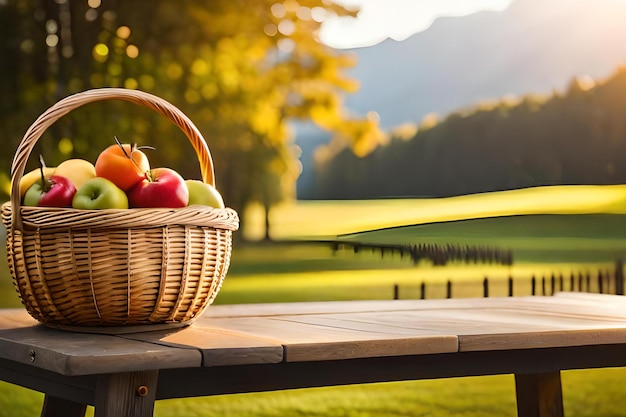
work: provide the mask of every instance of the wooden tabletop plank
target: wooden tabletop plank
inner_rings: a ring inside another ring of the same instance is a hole
[[[114,336],[96,334],[76,333],[49,328],[30,318],[23,309],[0,309],[0,358],[35,366],[65,375],[80,375],[153,369],[188,367],[201,366],[202,360],[199,350],[177,348],[130,340]]]
[[[341,342],[345,343],[356,336],[351,332],[365,332],[364,336],[358,336],[362,354],[374,354],[375,347],[366,348],[364,344],[377,342],[380,348],[392,352],[407,352],[414,348],[412,342],[419,339],[426,346],[425,350],[446,349],[451,338],[458,336],[459,350],[521,349],[535,347],[550,347],[596,343],[623,343],[625,334],[626,302],[625,298],[571,296],[564,295],[560,297],[523,297],[416,301],[398,304],[392,301],[344,303],[333,303],[325,309],[319,304],[283,305],[273,306],[271,319],[296,324],[293,328],[288,323],[274,324],[268,329],[255,320],[246,306],[237,306],[238,320],[230,319],[224,322],[210,320],[215,324],[260,337],[270,337],[285,345],[288,360],[314,360],[312,355],[319,355],[322,360],[334,355],[328,348],[327,343]],[[389,335],[395,335],[397,344],[391,347]],[[318,343],[322,353],[312,350]],[[443,339],[435,339],[438,333]],[[342,353],[340,346],[335,346]]]
[[[540,331],[485,334],[463,335],[459,336],[459,350],[464,352],[471,351],[479,351],[546,348],[561,347],[600,345],[626,343],[626,328],[608,328],[606,329],[594,329],[566,330]]]
[[[563,293],[556,296],[526,301],[524,308],[513,303],[510,309],[498,309],[490,311],[476,311],[465,317],[477,322],[485,321],[484,327],[475,332],[467,331],[459,334],[459,351],[475,351],[593,345],[621,343],[626,343],[626,299],[622,296],[606,296],[595,294],[587,294]]]
[[[33,326],[38,324],[39,322],[30,316],[25,309],[17,308],[11,309],[0,309],[0,330],[6,329],[10,329],[29,326]]]
[[[331,342],[322,342],[318,341],[312,342],[285,343],[285,362],[319,361],[352,359],[361,358],[432,354],[458,352],[458,338],[453,335],[425,335],[399,338],[359,339]]]
[[[394,356],[412,354],[441,353],[456,352],[458,348],[458,339],[456,335],[427,330],[407,332],[396,329],[386,329],[382,327],[344,327],[313,322],[307,323],[296,320],[290,320],[290,316],[266,317],[247,317],[215,318],[204,323],[210,323],[211,327],[224,329],[244,335],[271,340],[282,345],[285,352],[285,361],[305,361],[359,358],[375,356]]]
[[[459,337],[459,351],[506,349],[521,349],[537,347],[556,347],[574,345],[624,343],[626,339],[626,326],[624,321],[612,320],[601,321],[578,316],[559,316],[552,313],[546,315],[533,311],[524,312],[494,309],[487,311],[476,311],[456,310],[405,312],[401,314],[389,313],[362,313],[318,316],[294,317],[294,321],[322,324],[354,329],[386,329],[391,333],[402,335],[413,335],[419,332],[438,332],[443,335],[455,335]]]
[[[478,334],[494,332],[504,332],[508,330],[528,331],[561,328],[556,321],[552,321],[536,313],[529,313],[522,316],[514,315],[506,321],[507,310],[492,310],[488,312],[459,310],[397,312],[340,314],[319,316],[293,317],[292,321],[302,323],[315,323],[347,329],[379,329],[379,331],[394,334],[411,335],[427,333],[452,334]],[[535,322],[524,320],[530,317],[535,317]]]
[[[197,321],[210,320],[214,318],[241,317],[272,317],[284,315],[330,314],[339,313],[416,310],[429,309],[440,309],[447,305],[454,306],[475,306],[476,300],[480,302],[484,299],[461,299],[403,300],[364,300],[342,301],[302,302],[225,305],[214,305],[209,307]],[[491,298],[492,302],[502,302],[507,299]]]
[[[195,323],[181,330],[148,332],[123,335],[125,338],[174,347],[181,347],[197,349],[202,353],[203,361],[203,366],[215,366],[272,363],[280,363],[283,359],[283,348],[281,344],[264,339],[247,335],[243,336],[232,331],[204,326],[205,325]]]
[[[600,294],[560,292],[553,296],[533,296],[477,298],[443,299],[421,300],[374,300],[352,301],[334,301],[291,303],[245,304],[235,305],[216,305],[209,307],[197,321],[209,320],[213,318],[240,317],[273,317],[283,315],[299,315],[345,313],[394,311],[437,310],[448,308],[488,308],[509,307],[522,310],[533,309],[547,310],[569,308],[573,311],[586,308],[584,314],[593,313],[593,309],[600,305],[602,311],[626,317],[626,297]]]
[[[560,313],[565,313],[582,316],[597,317],[609,317],[626,319],[626,297],[620,296],[585,293],[575,293],[561,292],[553,296],[525,297],[502,298],[512,300],[505,306],[521,310],[539,310],[545,312],[556,311]]]

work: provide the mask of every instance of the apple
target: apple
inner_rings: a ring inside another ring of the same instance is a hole
[[[90,162],[83,159],[69,159],[60,163],[55,170],[55,175],[59,175],[69,179],[74,185],[78,189],[88,180],[96,177],[96,173],[94,165]]]
[[[100,153],[95,164],[95,169],[96,175],[110,180],[119,188],[126,192],[141,181],[145,179],[147,173],[150,169],[148,158],[135,144],[121,144],[116,137],[116,144],[110,146]]]
[[[23,203],[26,206],[53,207],[71,207],[73,198],[76,192],[76,189],[69,179],[57,175],[53,175],[48,178],[45,178],[32,184],[25,193]],[[43,175],[43,168],[40,173]]]
[[[140,208],[153,208],[157,207],[174,208],[186,207],[189,199],[189,192],[182,176],[175,171],[169,168],[155,168],[150,171],[140,183],[136,184],[128,193],[129,201],[131,207]]]
[[[128,199],[125,193],[111,181],[105,178],[100,177],[96,177],[85,181],[76,192],[71,203],[73,208],[90,210],[103,209],[127,209],[129,206]]]
[[[41,180],[41,168],[38,168],[31,171],[24,175],[20,180],[20,197],[23,198],[27,190],[36,182]],[[49,179],[55,172],[55,167],[43,167],[44,178]]]
[[[224,208],[225,206],[223,199],[221,195],[214,186],[211,185],[199,180],[186,180],[185,183],[188,189],[189,197],[188,205],[200,205],[209,206],[215,208]]]

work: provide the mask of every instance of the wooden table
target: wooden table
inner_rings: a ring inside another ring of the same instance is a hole
[[[45,393],[42,416],[83,416],[87,404],[94,405],[96,416],[151,416],[155,400],[163,399],[361,383],[502,374],[515,374],[518,410],[519,416],[563,416],[560,370],[626,366],[626,298],[619,296],[573,293],[561,293],[554,296],[436,300],[361,301],[212,306],[192,325],[186,328],[113,335],[78,333],[54,329],[36,323],[21,309],[0,310],[0,379]]]

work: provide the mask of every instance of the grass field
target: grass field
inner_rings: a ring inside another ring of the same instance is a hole
[[[375,384],[339,387],[294,390],[272,393],[248,394],[178,400],[167,400],[156,402],[155,417],[238,416],[253,417],[398,417],[402,416],[441,417],[461,416],[466,417],[516,417],[514,382],[512,375],[482,377],[456,378],[439,380]],[[625,403],[619,389],[626,377],[626,370],[620,368],[600,370],[566,371],[562,373],[565,416],[572,417],[623,416]],[[0,383],[0,417],[30,417],[39,415],[43,396],[34,392]],[[92,416],[94,410],[90,408],[87,415]],[[10,409],[7,404],[14,405]]]
[[[516,295],[529,294],[531,275],[568,274],[575,271],[611,268],[615,259],[626,254],[626,187],[553,187],[434,200],[387,200],[364,202],[301,202],[279,207],[271,213],[273,222],[272,237],[283,239],[341,239],[383,243],[449,243],[499,246],[513,250],[515,263],[509,266],[456,263],[445,267],[435,267],[427,263],[414,266],[408,259],[368,252],[334,251],[322,244],[273,245],[260,243],[235,245],[231,270],[215,303],[232,303],[356,299],[390,299],[393,294],[393,285],[400,284],[400,298],[415,298],[421,281],[428,283],[428,298],[443,298],[445,280],[454,280],[454,297],[482,296],[482,277],[489,276],[493,283],[492,296],[506,295],[505,277],[514,276]],[[488,417],[516,415],[513,376],[500,376],[364,385],[157,402],[157,416],[329,416],[447,416]],[[568,417],[625,415],[626,403],[621,391],[626,369],[568,371],[563,373],[565,413]],[[0,382],[0,417],[36,416],[41,408],[42,395]],[[0,307],[20,306],[4,264],[0,266]],[[249,237],[258,236],[259,214],[251,213],[247,226],[241,233]]]
[[[626,214],[626,185],[596,186],[558,186],[540,187],[446,198],[351,201],[303,201],[287,203],[275,207],[270,214],[272,225],[271,236],[276,239],[303,237],[335,236],[377,229],[411,225],[506,216],[555,214]],[[251,207],[249,211],[243,214],[247,221],[241,233],[249,239],[261,238],[263,234],[261,211],[255,207]]]

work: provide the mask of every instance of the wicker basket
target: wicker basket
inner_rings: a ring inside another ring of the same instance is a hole
[[[198,157],[204,182],[214,184],[213,161],[205,140],[191,121],[178,109],[163,99],[140,91],[112,88],[105,88],[86,91],[70,96],[58,102],[41,115],[28,129],[15,154],[12,167],[12,189],[10,201],[2,205],[2,220],[7,229],[7,257],[14,284],[27,311],[36,319],[49,325],[97,328],[154,324],[183,325],[190,323],[211,304],[220,289],[229,266],[232,246],[232,232],[238,229],[239,219],[235,210],[195,206],[178,209],[83,210],[59,208],[21,207],[19,186],[28,158],[41,135],[56,121],[74,109],[91,102],[106,100],[123,100],[147,107],[168,118],[182,130],[190,141]]]

